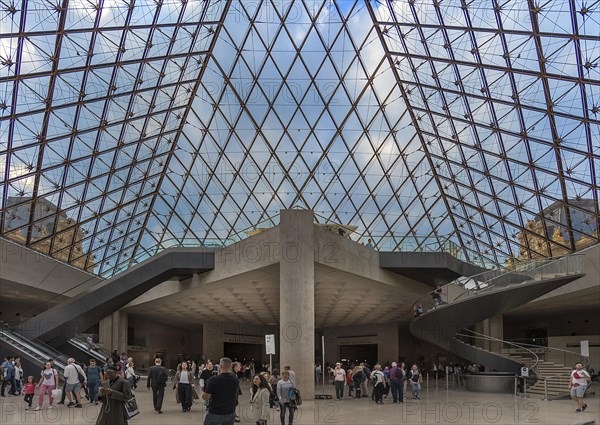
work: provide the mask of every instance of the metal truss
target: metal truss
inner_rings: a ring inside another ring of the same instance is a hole
[[[451,240],[463,259],[488,266],[502,265],[511,257],[538,258],[575,251],[582,240],[597,241],[600,233],[597,174],[600,170],[600,3],[580,0],[402,1],[384,0],[315,1],[121,0],[48,0],[35,2],[10,0],[0,3],[0,234],[102,276],[110,276],[158,250],[177,244],[226,245],[266,220],[274,221],[281,208],[312,208],[322,220],[358,225],[358,236],[373,239],[380,249],[442,250]]]

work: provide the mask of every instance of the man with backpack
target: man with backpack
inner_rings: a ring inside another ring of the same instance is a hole
[[[405,372],[396,362],[393,362],[389,373],[390,379],[390,383],[393,401],[393,403],[403,403],[404,396],[403,391]]]
[[[152,388],[153,400],[154,408],[157,413],[162,414],[162,405],[164,397],[165,388],[168,380],[168,373],[166,368],[162,364],[162,359],[156,357],[155,361],[155,365],[151,367],[148,372],[147,388]]]

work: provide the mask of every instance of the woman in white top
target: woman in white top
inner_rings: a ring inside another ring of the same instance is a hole
[[[134,363],[132,359],[130,358],[125,371],[125,377],[130,384],[130,385],[132,389],[136,389],[137,388],[137,384],[138,376],[135,371],[134,368]]]
[[[191,370],[189,370],[187,362],[182,362],[179,366],[175,377],[176,385],[177,395],[181,404],[182,410],[184,412],[190,412],[193,400],[193,390],[194,386],[193,381],[194,378]]]
[[[267,421],[269,417],[270,405],[269,403],[270,395],[269,385],[265,378],[260,374],[256,374],[252,380],[252,386],[250,390],[251,399],[250,399],[252,408],[253,416],[256,420],[256,425],[266,425]]]
[[[41,373],[41,377],[37,385],[40,389],[38,405],[35,410],[41,410],[43,404],[44,396],[47,391],[49,398],[49,409],[53,408],[53,401],[52,390],[57,389],[58,379],[58,373],[52,367],[52,363],[48,361],[45,364],[44,369]]]
[[[14,367],[14,379],[15,379],[17,395],[21,395],[22,382],[23,376],[23,370],[21,366],[20,362],[16,361]]]

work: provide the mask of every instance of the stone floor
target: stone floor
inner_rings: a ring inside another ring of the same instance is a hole
[[[569,424],[600,423],[600,394],[587,398],[588,410],[584,413],[575,413],[576,404],[569,400],[545,401],[533,398],[514,397],[510,395],[482,394],[431,388],[422,392],[420,401],[408,400],[402,404],[392,404],[391,398],[385,399],[383,405],[376,405],[369,398],[336,400],[306,401],[300,408],[295,423],[302,424],[486,424]],[[36,412],[26,409],[21,397],[8,397],[0,399],[0,425],[30,424],[81,425],[94,424],[98,413],[98,406],[85,404],[83,409],[62,408]],[[133,424],[146,425],[162,424],[177,425],[193,424],[198,425],[203,423],[204,412],[203,403],[196,403],[190,413],[183,413],[175,401],[174,391],[167,389],[162,416],[152,410],[152,397],[145,387],[140,387],[136,393],[141,413],[129,422]],[[248,385],[244,383],[240,409],[243,424],[255,424],[248,403]],[[279,424],[279,412],[273,412],[270,423]],[[331,394],[333,389],[328,386],[327,392]],[[318,387],[318,394],[323,391]]]

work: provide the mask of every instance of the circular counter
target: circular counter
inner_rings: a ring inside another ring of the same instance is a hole
[[[484,373],[463,375],[466,380],[466,390],[469,391],[487,393],[514,393],[515,377],[514,373],[488,372]]]

